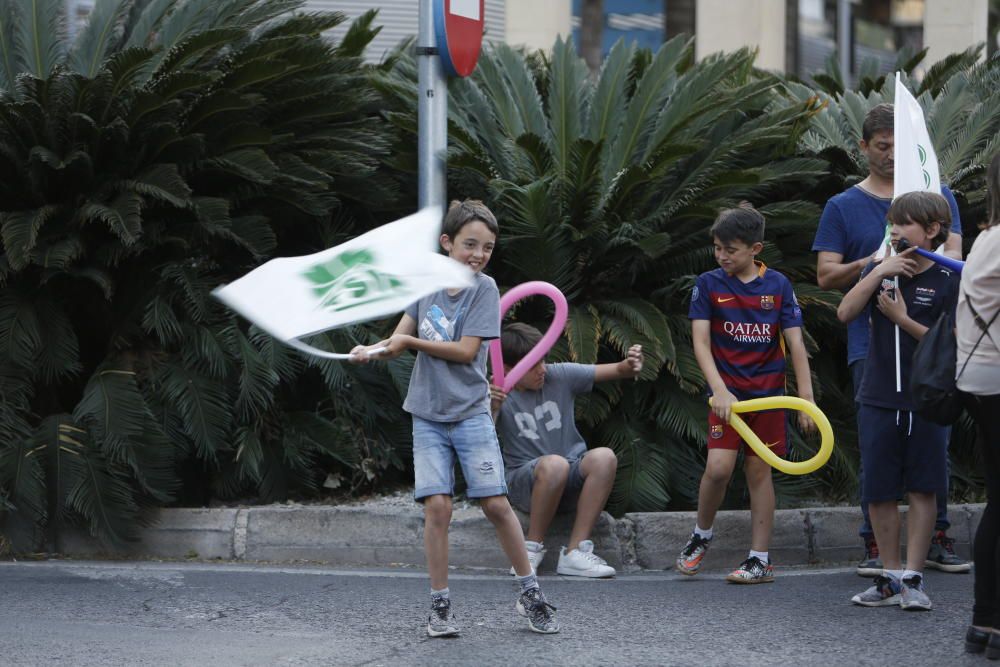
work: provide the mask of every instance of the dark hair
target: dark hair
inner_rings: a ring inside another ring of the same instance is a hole
[[[541,332],[534,327],[524,323],[516,322],[503,325],[501,336],[501,349],[504,363],[511,366],[515,365],[523,359],[537,344],[543,336]]]
[[[990,227],[1000,224],[1000,151],[991,160],[987,173],[987,207],[988,214],[985,226]]]
[[[453,240],[465,225],[475,221],[481,221],[495,235],[499,235],[499,228],[495,216],[485,204],[479,200],[466,199],[462,201],[453,200],[450,204],[442,225],[442,233],[446,235]]]
[[[933,223],[940,223],[938,234],[931,240],[934,248],[946,241],[950,232],[951,222],[951,212],[947,200],[940,194],[924,191],[907,192],[894,199],[889,209],[887,217],[891,223],[906,224],[910,222],[918,224],[928,231]]]
[[[869,142],[875,134],[885,132],[894,133],[894,108],[892,104],[884,103],[880,103],[869,110],[866,115],[862,127],[862,138],[865,142]]]
[[[744,242],[749,246],[764,240],[765,220],[763,215],[747,202],[742,202],[738,208],[725,209],[720,212],[710,230],[711,237],[725,243],[737,240]]]

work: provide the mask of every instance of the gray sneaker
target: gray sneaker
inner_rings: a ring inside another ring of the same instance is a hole
[[[539,588],[533,588],[522,593],[516,604],[516,608],[519,615],[528,618],[530,629],[535,632],[546,634],[558,633],[560,629],[553,612],[557,609],[548,603]]]
[[[971,569],[971,564],[956,555],[954,549],[954,540],[946,535],[945,531],[938,531],[933,535],[924,566],[947,572],[954,573],[968,573]]]
[[[932,610],[932,604],[929,598],[923,590],[921,575],[912,575],[903,579],[900,603],[900,607],[905,610]]]
[[[427,632],[428,636],[433,637],[444,637],[457,636],[459,633],[459,629],[450,610],[450,599],[442,597],[432,598],[431,613],[428,619]]]
[[[895,606],[900,604],[901,596],[901,589],[900,585],[889,578],[881,575],[877,575],[874,580],[874,585],[863,592],[852,597],[851,602],[858,605],[870,607]]]

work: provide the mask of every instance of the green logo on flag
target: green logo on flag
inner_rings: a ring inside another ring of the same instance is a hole
[[[313,284],[312,291],[319,300],[321,306],[336,311],[342,311],[405,294],[409,291],[404,283],[399,277],[380,271],[375,267],[373,254],[369,250],[346,251],[327,262],[315,266],[302,274]]]
[[[922,168],[925,164],[926,166],[927,156],[926,149],[921,145],[917,143],[918,156]],[[929,173],[926,169],[922,169],[923,179],[924,177],[925,188],[929,190],[931,186],[931,181]]]

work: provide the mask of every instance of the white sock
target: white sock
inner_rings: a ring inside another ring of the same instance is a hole
[[[756,557],[766,564],[769,564],[769,556],[767,551],[759,551],[749,550],[749,557],[751,558]]]
[[[532,552],[537,552],[542,551],[544,547],[542,543],[528,540],[526,540],[525,543],[527,551]]]
[[[431,595],[432,599],[436,598],[440,598],[449,599],[450,591],[448,587],[439,590],[431,589]]]
[[[898,583],[900,582],[903,576],[904,570],[894,570],[884,569],[884,576],[889,578]]]
[[[902,572],[901,579],[906,579],[912,576],[917,576],[922,577],[922,573],[917,571],[907,569]]]
[[[523,577],[516,577],[516,578],[520,585],[522,593],[526,592],[531,589],[536,589],[540,587],[537,581],[537,576],[534,574],[530,574]]]
[[[696,524],[694,530],[694,534],[704,539],[708,540],[712,539],[713,535],[713,530],[711,527],[707,529],[702,529]]]

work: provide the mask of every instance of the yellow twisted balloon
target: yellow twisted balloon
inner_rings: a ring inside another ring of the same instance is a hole
[[[730,424],[761,459],[776,469],[788,474],[799,475],[813,472],[826,463],[831,456],[834,444],[834,437],[832,427],[826,416],[815,404],[800,398],[789,396],[774,396],[740,401],[733,404],[730,420]],[[797,462],[790,461],[780,458],[769,449],[738,414],[780,408],[803,411],[815,421],[821,437],[821,445],[817,453],[809,460]]]

